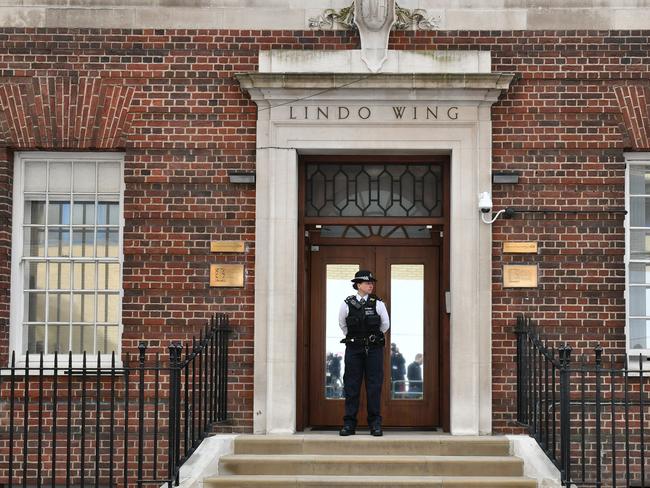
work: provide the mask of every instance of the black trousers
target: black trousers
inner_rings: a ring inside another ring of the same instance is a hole
[[[345,407],[344,424],[355,428],[357,424],[357,414],[359,408],[361,385],[365,376],[367,403],[367,418],[369,427],[380,423],[382,419],[380,413],[381,391],[384,376],[383,365],[383,346],[371,346],[366,349],[362,345],[346,344],[344,381]]]

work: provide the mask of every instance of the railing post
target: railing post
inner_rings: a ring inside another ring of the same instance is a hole
[[[175,440],[175,451],[177,467],[181,464],[180,436],[181,428],[181,371],[183,362],[182,357],[183,345],[177,341],[176,346],[176,362],[177,366],[175,370],[176,380],[175,410],[176,414],[175,420],[176,424],[175,429],[176,433]],[[179,483],[180,472],[177,468],[175,482],[178,487]]]
[[[143,486],[143,469],[144,447],[144,420],[145,404],[144,406],[145,396],[144,392],[145,386],[145,358],[147,346],[144,342],[140,342],[138,346],[139,354],[139,394],[138,417],[139,421],[138,450],[137,481],[137,486],[140,488]]]
[[[572,351],[571,347],[566,344],[559,348],[560,366],[560,440],[561,444],[560,449],[560,460],[562,484],[570,484],[570,389],[569,376],[570,356]]]
[[[221,383],[220,406],[219,408],[220,412],[219,417],[221,421],[227,420],[227,406],[228,402],[227,398],[228,386],[228,342],[230,329],[229,328],[229,321],[228,316],[223,315],[220,344],[220,352],[222,364],[221,371]]]
[[[8,485],[9,487],[13,486],[14,460],[14,415],[15,409],[16,387],[16,364],[15,351],[12,350],[10,366],[10,396],[9,400],[10,404],[9,411],[9,451],[8,462],[9,460],[8,469]]]
[[[645,427],[644,408],[645,410],[644,401],[644,384],[645,382],[643,362],[644,359],[642,354],[639,354],[639,407],[640,417],[639,419],[641,428],[640,431],[640,449],[641,479],[643,484],[645,484],[645,475],[646,471],[645,460]],[[646,360],[650,360],[649,358],[645,358]]]
[[[175,452],[177,431],[176,430],[176,418],[178,414],[176,407],[176,397],[178,394],[178,387],[176,379],[176,368],[178,367],[177,354],[178,350],[175,343],[171,343],[168,347],[169,353],[169,385],[168,408],[169,415],[168,424],[168,445],[167,454],[168,476],[167,488],[172,488],[175,475],[177,453]]]
[[[597,344],[594,349],[595,355],[595,396],[595,414],[596,446],[596,488],[602,487],[601,442],[601,377],[602,359],[603,349],[600,344]]]
[[[525,349],[527,333],[526,322],[523,316],[519,316],[515,327],[516,343],[517,352],[516,353],[517,389],[517,421],[520,423],[526,423],[525,413],[526,399],[526,394],[524,385],[525,369]]]

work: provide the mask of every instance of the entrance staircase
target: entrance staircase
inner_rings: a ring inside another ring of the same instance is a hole
[[[386,435],[380,439],[359,433],[355,436],[343,438],[336,435],[240,436],[235,439],[234,454],[222,456],[219,463],[219,476],[204,480],[204,488],[284,487],[298,488],[353,487],[392,488],[400,487],[535,488],[537,481],[523,477],[523,461],[510,454],[509,439],[498,437],[463,437],[443,435]]]

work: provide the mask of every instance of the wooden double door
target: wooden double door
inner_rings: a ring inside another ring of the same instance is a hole
[[[355,293],[351,285],[351,280],[357,270],[372,270],[377,279],[375,293],[385,302],[391,321],[384,350],[384,381],[382,391],[382,413],[384,426],[430,429],[440,426],[441,384],[440,310],[441,292],[440,288],[441,244],[433,240],[427,245],[413,246],[392,245],[388,239],[375,242],[379,245],[313,245],[309,254],[310,282],[309,299],[308,393],[308,424],[316,428],[341,426],[344,408],[343,378],[345,370],[344,357],[345,345],[340,343],[343,334],[339,326],[339,311],[341,304],[346,297]],[[358,419],[360,427],[366,422],[365,384],[364,384]]]

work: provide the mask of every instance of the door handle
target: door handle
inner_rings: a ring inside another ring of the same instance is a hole
[[[446,291],[445,294],[445,310],[447,314],[450,314],[451,312],[451,293],[450,291]]]

